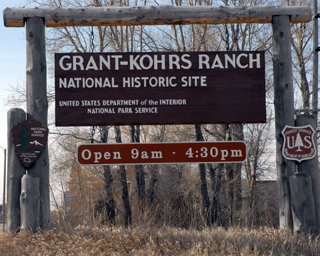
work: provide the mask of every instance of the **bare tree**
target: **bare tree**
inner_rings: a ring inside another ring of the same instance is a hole
[[[105,194],[104,199],[105,199],[104,203],[106,208],[108,221],[113,225],[115,224],[115,202],[113,196],[113,176],[111,172],[111,169],[109,165],[105,166],[103,166],[104,174],[103,172],[104,182],[104,188]],[[108,141],[108,135],[109,127],[105,126],[101,126],[101,142],[103,143],[107,143]]]
[[[120,180],[122,188],[122,197],[124,212],[124,223],[125,227],[126,227],[131,224],[132,218],[131,214],[131,210],[129,198],[127,183],[127,179],[125,167],[124,165],[119,165]],[[121,131],[119,126],[114,126],[115,132],[115,138],[117,143],[122,143],[121,135]]]
[[[248,223],[254,224],[257,209],[256,205],[260,199],[260,195],[256,193],[256,188],[257,180],[262,179],[269,179],[270,174],[270,168],[269,164],[270,160],[268,155],[268,151],[273,151],[270,149],[271,135],[271,131],[270,133],[272,123],[269,118],[268,122],[265,124],[249,124],[245,125],[246,140],[245,140],[248,146],[247,153],[247,158],[244,164],[244,169],[245,171],[248,190],[248,212],[249,213],[245,212],[246,216],[245,217],[247,225]]]

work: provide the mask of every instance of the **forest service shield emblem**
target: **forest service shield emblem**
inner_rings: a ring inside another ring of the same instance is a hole
[[[282,132],[284,137],[284,141],[282,151],[283,157],[290,160],[295,160],[299,162],[310,159],[314,158],[316,154],[316,150],[313,138],[315,131],[311,125],[301,126],[295,127],[286,125]]]

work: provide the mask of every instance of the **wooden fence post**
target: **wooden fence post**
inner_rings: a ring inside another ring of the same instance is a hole
[[[35,178],[27,174],[22,177],[21,182],[20,208],[21,224],[21,230],[29,230],[35,233],[39,229],[40,207],[40,188],[39,190],[40,178]]]
[[[28,18],[26,22],[26,49],[27,61],[26,70],[27,74],[26,78],[27,92],[27,119],[40,121],[43,127],[47,127],[47,116],[48,108],[46,82],[46,63],[45,40],[45,26],[44,19],[40,17],[34,17],[32,18]],[[50,207],[49,186],[49,168],[48,143],[47,143],[43,152],[40,156],[29,169],[29,174],[40,179],[40,194],[41,198],[40,205],[40,227],[43,229],[48,229],[52,228]]]
[[[299,172],[303,172],[309,174],[311,178],[312,188],[313,192],[313,196],[315,211],[317,234],[320,234],[320,195],[319,172],[318,160],[317,139],[317,133],[315,132],[313,139],[314,145],[315,143],[316,152],[316,156],[312,159],[300,162],[298,165],[298,168]],[[303,114],[305,115],[299,115],[296,120],[296,126],[300,126],[311,125],[316,132],[317,122],[317,120],[315,116],[307,114]]]
[[[290,27],[290,16],[274,16],[272,24],[273,26],[273,59],[274,87],[275,95],[274,97],[276,134],[276,150],[277,172],[279,188],[279,211],[280,227],[292,229],[293,225],[292,220],[290,200],[289,178],[295,171],[296,165],[294,161],[286,160],[282,155],[283,137],[281,132],[286,125],[294,126],[294,98],[293,93],[292,70]]]
[[[25,167],[21,164],[19,159],[15,151],[14,146],[11,140],[11,127],[18,124],[22,121],[26,119],[26,114],[24,110],[18,108],[14,108],[9,110],[7,114],[7,145],[8,165],[7,172],[8,170],[7,181],[7,233],[15,233],[20,226],[20,207],[19,200],[21,188],[21,179],[25,172]]]
[[[314,195],[312,189],[312,184],[311,177],[308,173],[300,172],[290,176],[289,180],[291,192],[291,205],[293,220],[293,231],[301,233],[308,233],[312,234],[317,235],[317,231],[315,211],[314,200]]]

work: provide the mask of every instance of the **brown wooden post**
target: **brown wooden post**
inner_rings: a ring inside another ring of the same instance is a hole
[[[315,212],[314,199],[313,201],[314,195],[312,189],[312,180],[310,175],[303,172],[299,172],[289,177],[289,180],[291,192],[291,205],[293,220],[293,230],[300,233],[302,232],[317,235],[316,219]]]
[[[46,63],[45,40],[45,23],[43,18],[39,17],[35,17],[31,18],[28,18],[26,22],[26,36],[27,44],[26,42],[27,60],[26,72],[27,98],[27,119],[40,121],[43,127],[48,127],[47,120],[48,104],[47,100],[46,79]],[[29,169],[29,174],[34,177],[40,178],[40,194],[41,198],[40,211],[40,227],[43,229],[50,229],[52,225],[51,224],[50,199],[49,194],[49,168],[48,147],[48,143],[47,143],[43,152],[38,159]]]
[[[19,200],[21,188],[21,179],[25,172],[25,167],[21,164],[19,159],[15,151],[14,146],[11,140],[11,127],[18,124],[22,121],[26,119],[26,114],[24,110],[18,108],[14,108],[9,110],[7,114],[8,121],[7,124],[7,149],[8,161],[7,192],[7,233],[15,233],[20,226],[20,207]]]
[[[317,152],[315,157],[314,158],[309,160],[303,161],[298,164],[298,168],[299,172],[303,172],[309,174],[311,178],[312,187],[313,193],[313,197],[315,209],[316,224],[317,230],[317,234],[320,234],[320,191],[319,176],[318,157],[318,152]],[[317,124],[317,120],[315,116],[307,114],[303,114],[305,115],[299,115],[296,120],[296,126],[299,126],[312,125],[313,129],[316,130]],[[313,142],[315,143],[315,147],[317,151],[317,134],[316,131],[313,138]],[[311,183],[310,186],[311,188]]]
[[[282,16],[274,16],[272,24],[273,26],[273,60],[274,82],[274,96],[276,135],[276,150],[277,172],[279,188],[279,211],[280,227],[292,229],[293,225],[291,212],[290,201],[289,177],[295,173],[296,165],[294,161],[286,160],[282,155],[283,136],[282,136],[281,132],[286,125],[294,126],[294,101],[292,75],[292,66],[290,36],[290,17],[284,15]]]

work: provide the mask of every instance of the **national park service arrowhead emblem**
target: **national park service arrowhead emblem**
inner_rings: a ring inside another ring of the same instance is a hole
[[[302,126],[294,127],[286,125],[282,132],[284,137],[284,141],[282,151],[283,157],[290,160],[295,160],[299,162],[310,159],[314,158],[316,155],[316,150],[314,142],[314,134],[315,132],[311,125]]]
[[[11,127],[11,138],[14,145],[15,151],[19,158],[22,164],[27,168],[33,164],[36,161],[43,151],[47,142],[48,136],[48,129],[41,126],[41,122],[34,120],[25,120],[16,125]]]

